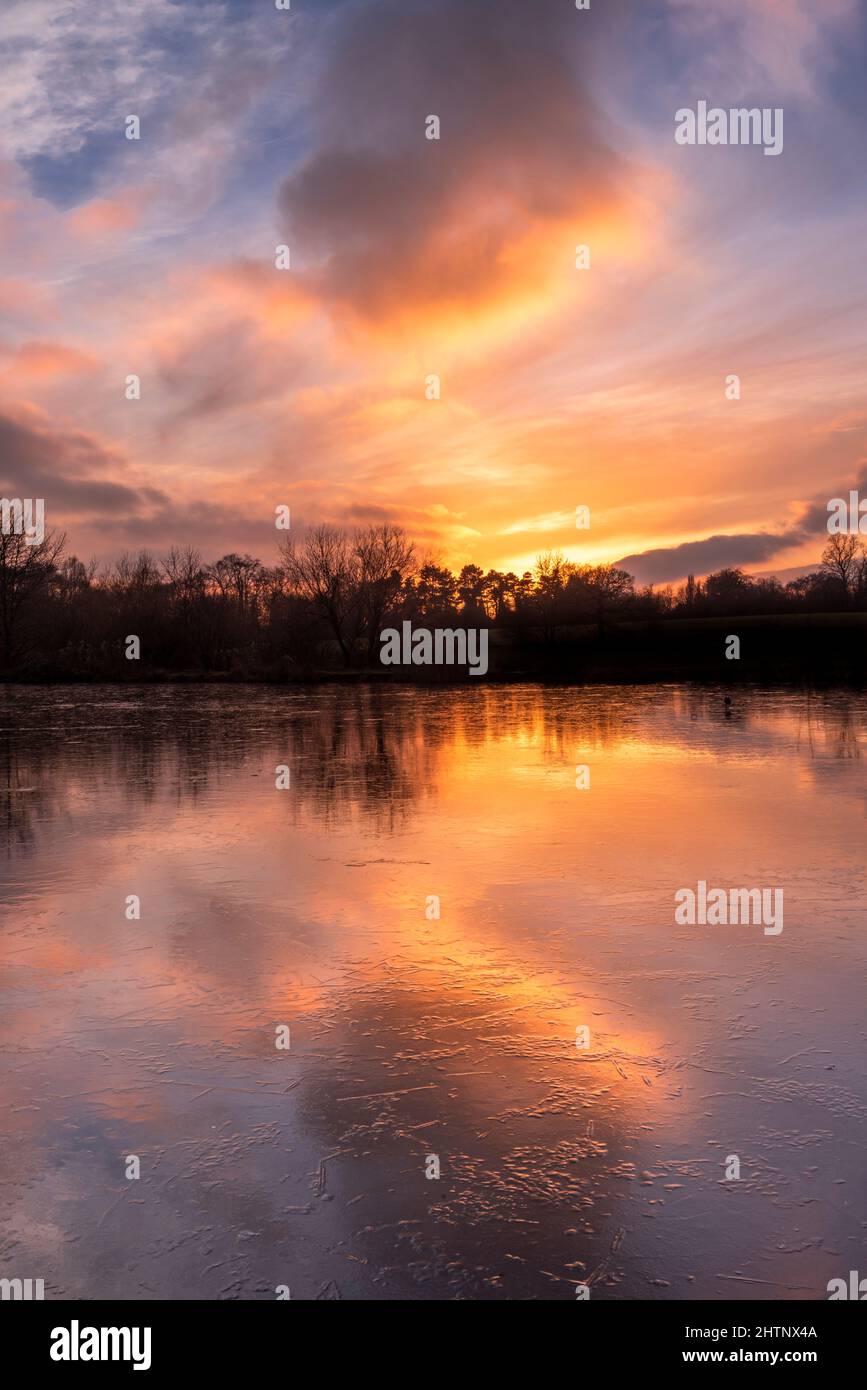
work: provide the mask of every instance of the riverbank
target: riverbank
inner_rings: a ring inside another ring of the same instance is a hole
[[[752,615],[621,623],[600,632],[594,626],[562,628],[545,638],[504,628],[489,628],[489,668],[484,676],[473,675],[467,667],[399,665],[345,668],[334,645],[321,643],[315,662],[305,665],[280,657],[267,663],[239,659],[229,670],[170,669],[100,653],[70,661],[62,651],[56,660],[28,661],[0,676],[0,683],[17,684],[165,683],[170,684],[311,684],[375,682],[443,685],[522,681],[585,684],[640,684],[677,680],[709,681],[719,683],[845,684],[859,687],[867,683],[867,614],[859,612],[756,616]],[[730,658],[731,638],[738,638],[739,656]]]

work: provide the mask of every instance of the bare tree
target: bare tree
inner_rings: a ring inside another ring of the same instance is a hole
[[[855,534],[837,533],[830,537],[822,552],[821,561],[822,572],[840,585],[847,600],[850,594],[856,587],[859,571],[859,563],[864,551]]]
[[[49,531],[38,544],[30,544],[24,534],[0,532],[0,666],[9,667],[16,652],[21,617],[28,604],[47,587],[65,545],[65,535]]]
[[[205,589],[206,576],[199,551],[189,546],[182,549],[172,547],[162,564],[163,573],[169,585],[172,598],[175,604],[184,611],[188,610],[193,604],[199,600]]]
[[[532,590],[532,608],[539,621],[543,640],[547,642],[556,640],[558,629],[565,617],[565,597],[567,584],[574,586],[578,571],[574,563],[568,561],[560,551],[547,551],[537,556],[534,568]]]
[[[592,568],[589,578],[589,584],[595,600],[598,633],[600,637],[604,631],[605,619],[610,610],[632,594],[634,590],[634,580],[628,572],[611,565],[601,565]]]
[[[372,665],[385,616],[400,594],[405,580],[413,573],[415,549],[401,528],[384,523],[357,533],[354,540],[354,555],[357,562],[357,577],[359,588],[359,609],[360,627],[367,637],[366,653],[368,665]]]
[[[141,550],[135,555],[125,551],[121,553],[109,572],[108,585],[115,594],[134,600],[149,594],[158,587],[161,581],[159,564],[147,550]]]
[[[162,563],[162,570],[167,585],[168,611],[166,625],[166,635],[171,643],[173,637],[176,651],[194,653],[207,665],[214,661],[222,614],[212,611],[213,607],[207,603],[208,575],[198,550],[190,546],[181,549],[173,547]]]
[[[209,572],[217,588],[224,598],[233,599],[237,604],[240,615],[244,618],[257,607],[259,591],[264,574],[264,568],[260,561],[248,555],[241,555],[230,553],[215,562]]]
[[[364,639],[367,662],[372,663],[385,615],[399,599],[405,582],[415,569],[415,548],[400,528],[388,524],[376,525],[357,531],[350,537],[341,529],[324,524],[309,529],[301,541],[285,539],[281,546],[282,567],[291,592],[304,600],[329,626],[337,642],[346,665],[350,667],[358,642]]]
[[[352,633],[357,614],[358,590],[358,562],[351,543],[343,531],[325,524],[308,529],[300,543],[285,537],[280,546],[282,564],[291,590],[307,602],[329,625],[339,646],[345,665],[350,666],[352,657]]]

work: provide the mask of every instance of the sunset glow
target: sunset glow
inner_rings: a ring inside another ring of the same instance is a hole
[[[758,0],[734,10],[725,0],[675,0],[649,8],[611,4],[580,15],[564,4],[502,0],[494,24],[469,0],[410,6],[382,0],[295,6],[290,14],[234,0],[198,7],[157,0],[87,6],[12,0],[0,14],[0,49],[13,74],[0,96],[0,485],[7,496],[45,496],[48,517],[81,558],[194,542],[208,558],[235,548],[274,562],[273,508],[289,503],[295,525],[393,520],[442,562],[524,571],[547,548],[588,563],[623,561],[640,582],[666,583],[728,564],[781,575],[817,563],[825,502],[865,474],[862,13],[854,0]],[[699,99],[785,108],[785,150],[772,160],[750,147],[701,150],[675,144],[674,111]],[[141,377],[141,401],[124,399],[127,374]],[[590,531],[575,532],[577,505],[591,507]],[[425,140],[428,113],[440,114],[441,139]],[[291,270],[275,269],[275,247],[291,247]],[[741,377],[741,400],[724,397],[728,374]],[[123,123],[135,112],[142,138],[126,140]],[[428,375],[440,377],[440,400],[425,399]],[[590,248],[589,269],[576,269],[577,246]]]

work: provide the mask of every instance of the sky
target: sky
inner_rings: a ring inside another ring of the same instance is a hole
[[[82,559],[193,544],[208,561],[232,549],[276,562],[275,508],[290,506],[294,535],[323,520],[349,528],[387,521],[404,526],[425,558],[523,571],[547,549],[582,563],[622,563],[642,583],[663,584],[730,565],[786,576],[816,564],[826,535],[827,501],[867,482],[865,199],[867,11],[861,0],[600,0],[579,12],[569,0],[292,0],[289,12],[258,0],[2,0],[0,33],[0,493],[45,499],[46,517]],[[755,145],[679,145],[675,113],[702,102],[783,110],[784,147],[775,157]],[[576,507],[589,507],[590,528],[576,528]],[[139,116],[140,139],[126,138],[128,116]],[[126,398],[130,375],[140,378],[140,400]],[[439,140],[427,139],[430,115],[439,117]]]

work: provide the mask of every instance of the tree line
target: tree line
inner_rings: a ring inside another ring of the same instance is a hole
[[[612,625],[649,620],[867,609],[867,554],[856,536],[841,534],[828,539],[817,571],[784,584],[773,578],[752,578],[738,568],[726,568],[675,587],[640,586],[622,567],[576,563],[553,551],[539,555],[532,570],[520,575],[467,563],[457,572],[423,555],[400,528],[386,523],[350,531],[326,524],[309,528],[300,539],[283,538],[273,566],[247,554],[230,553],[208,564],[194,547],[173,548],[161,559],[144,549],[101,566],[66,553],[65,536],[53,532],[33,546],[21,534],[0,534],[0,673],[39,677],[119,678],[129,674],[124,645],[130,634],[141,640],[142,667],[155,672],[286,674],[331,668],[370,669],[377,667],[381,630],[407,619],[420,627],[490,626],[524,643],[551,644],[584,629],[602,637]]]

